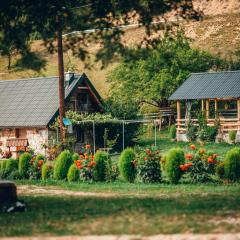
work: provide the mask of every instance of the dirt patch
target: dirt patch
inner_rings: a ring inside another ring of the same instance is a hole
[[[57,196],[61,195],[68,196],[87,196],[106,197],[112,197],[117,196],[117,194],[111,193],[104,193],[88,192],[74,191],[68,190],[58,189],[51,187],[42,187],[30,185],[22,185],[17,187],[17,191],[19,195],[38,195]]]
[[[2,240],[239,240],[240,238],[240,234],[177,234],[175,235],[157,235],[145,237],[129,235],[117,235],[119,236],[114,235],[92,236],[74,236],[54,237],[28,237],[6,238],[0,238]]]

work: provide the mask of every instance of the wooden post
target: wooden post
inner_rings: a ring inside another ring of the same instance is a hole
[[[204,111],[204,99],[201,100],[202,106],[202,114]]]
[[[178,100],[177,103],[177,141],[179,138],[179,136],[178,136],[180,132],[179,130],[181,121],[180,122],[181,116],[181,111],[180,100]]]
[[[206,118],[208,121],[209,115],[209,100],[207,98],[206,103]]]
[[[217,118],[218,112],[218,103],[217,99],[213,100],[215,101],[215,118]]]
[[[237,109],[238,123],[238,131],[240,128],[240,99],[238,99],[237,102]]]

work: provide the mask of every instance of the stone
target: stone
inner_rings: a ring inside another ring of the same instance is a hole
[[[0,181],[0,205],[1,205],[5,203],[9,203],[16,202],[17,200],[17,190],[16,186],[13,182],[7,181]]]

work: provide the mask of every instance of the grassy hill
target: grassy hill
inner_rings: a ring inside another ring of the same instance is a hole
[[[208,51],[225,58],[236,58],[236,52],[240,50],[240,12],[238,12],[238,1],[234,0],[225,1],[215,0],[208,1],[206,0],[202,0],[198,1],[195,1],[196,7],[206,14],[203,21],[195,22],[182,22],[181,25],[184,29],[187,36],[193,39],[192,45],[197,48]],[[9,72],[7,69],[7,58],[3,57],[0,57],[0,79],[18,79],[31,77],[48,76],[57,75],[57,54],[49,54],[40,41],[34,41],[31,46],[32,50],[45,61],[45,67],[39,71],[13,67]],[[84,63],[72,55],[70,51],[64,54],[65,67],[66,71],[70,66],[74,68],[76,72],[85,72],[89,77],[102,96],[106,96],[108,91],[108,85],[106,82],[106,76],[108,72],[118,65],[117,60],[105,68],[101,69],[101,63],[96,63],[92,60],[93,67],[90,69],[85,68]],[[142,40],[145,34],[144,28],[131,28],[133,29],[126,30],[122,40],[127,46],[133,46],[141,40]],[[98,48],[98,46],[90,45],[88,50],[89,50],[93,59],[94,54]],[[14,65],[20,56],[14,55],[12,65]]]

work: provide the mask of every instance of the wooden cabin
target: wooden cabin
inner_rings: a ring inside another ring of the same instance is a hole
[[[43,144],[47,144],[52,137],[56,137],[56,131],[52,130],[50,126],[58,115],[58,107],[59,103],[58,92],[58,77],[44,77],[40,78],[36,78],[16,80],[0,80],[0,148],[1,152],[11,151],[15,157],[19,151],[24,151],[29,148],[33,149],[36,153],[44,153]],[[65,100],[66,110],[72,110],[81,113],[89,113],[102,111],[101,98],[98,93],[85,74],[79,75],[72,73],[66,73],[65,92]],[[86,142],[86,134],[81,130],[76,128],[74,134],[76,137],[78,142]]]
[[[224,141],[228,141],[229,139],[228,135],[230,131],[237,131],[236,141],[240,142],[240,71],[226,71],[222,72],[214,72],[192,73],[186,80],[171,96],[169,100],[177,102],[177,117],[176,121],[177,129],[177,141],[187,141],[186,134],[186,126],[189,119],[196,125],[198,125],[198,120],[196,113],[200,111],[205,114],[208,126],[213,126],[217,119],[220,125],[219,126],[218,138]]]

